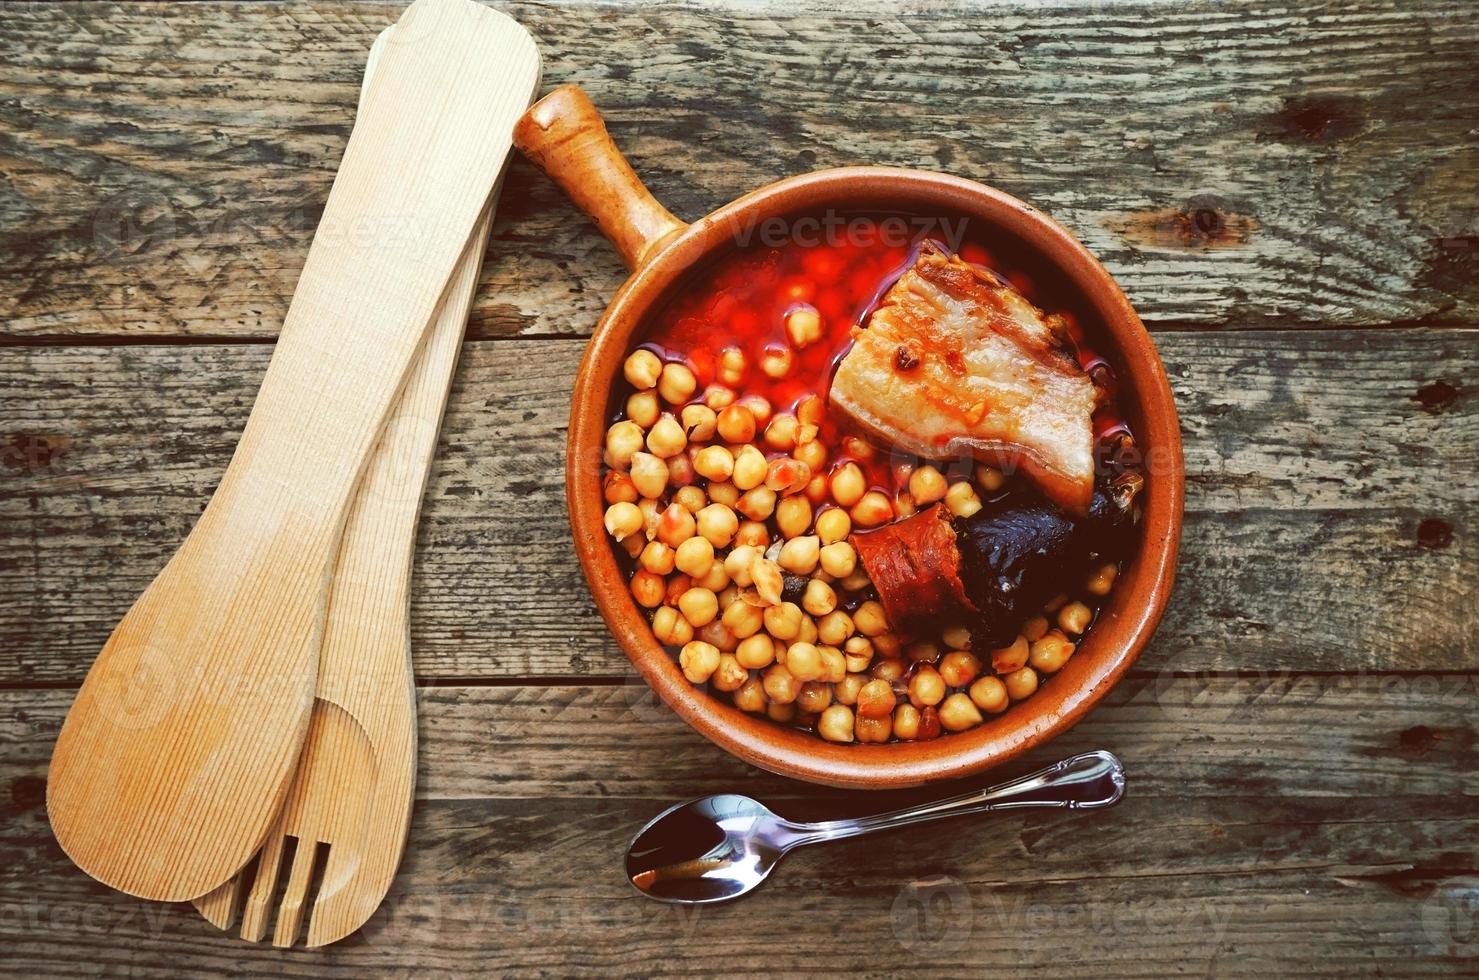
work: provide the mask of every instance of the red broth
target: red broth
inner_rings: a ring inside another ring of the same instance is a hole
[[[776,413],[793,413],[800,402],[813,393],[825,399],[837,364],[850,348],[854,328],[862,325],[890,287],[913,263],[919,242],[928,236],[948,246],[938,235],[889,233],[887,222],[899,222],[898,215],[850,216],[843,233],[794,238],[781,244],[741,246],[689,280],[682,291],[651,319],[642,345],[666,361],[686,361],[699,381],[696,399],[717,380],[717,361],[726,348],[739,348],[747,365],[736,393],[741,397],[756,395],[766,398]],[[827,412],[819,434],[831,466],[852,460],[862,469],[871,487],[892,495],[899,486],[886,451],[869,454],[849,452],[849,443],[860,435]],[[758,366],[766,349],[787,349],[786,318],[794,309],[810,305],[821,315],[822,338],[796,352],[791,370],[780,380],[767,377]],[[1034,281],[1026,272],[1006,266],[980,241],[965,240],[957,250],[962,259],[992,269],[1032,302],[1039,302]],[[1080,365],[1113,385],[1107,362],[1084,343],[1082,331],[1071,312],[1050,310],[1064,316]],[[1095,416],[1095,432],[1102,440],[1125,428],[1117,414],[1108,406]],[[916,221],[915,227],[949,227],[949,222]]]

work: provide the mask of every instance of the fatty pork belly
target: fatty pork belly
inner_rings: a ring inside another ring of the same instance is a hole
[[[1096,401],[1096,387],[1068,350],[1063,320],[1040,310],[989,270],[966,262],[926,240],[913,265],[888,292],[839,365],[830,392],[831,404],[863,430],[918,456],[933,459],[970,456],[1026,475],[1046,497],[1072,514],[1087,515],[1095,484],[1092,419]]]

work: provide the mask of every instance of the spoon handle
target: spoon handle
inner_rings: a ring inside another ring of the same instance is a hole
[[[1069,757],[1050,767],[1002,784],[959,796],[868,817],[793,825],[796,845],[835,840],[965,814],[1034,807],[1069,809],[1096,809],[1111,806],[1123,796],[1125,785],[1124,769],[1117,757],[1104,749]]]

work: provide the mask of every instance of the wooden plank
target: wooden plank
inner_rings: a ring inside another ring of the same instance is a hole
[[[690,220],[752,188],[791,173],[861,161],[946,170],[995,184],[1050,211],[1101,255],[1149,321],[1216,326],[1249,322],[1354,325],[1472,320],[1476,299],[1474,208],[1479,167],[1470,127],[1479,107],[1478,14],[1464,0],[1324,2],[1305,5],[1134,2],[853,4],[789,5],[731,1],[700,4],[502,4],[545,42],[547,83],[580,81],[609,116],[613,133],[661,199]],[[367,46],[402,4],[36,3],[0,5],[0,318],[7,336],[273,336],[279,326],[346,136]],[[587,333],[624,274],[613,253],[544,179],[520,162],[510,174],[473,320],[474,336]]]
[[[1165,333],[1159,339],[1185,419],[1189,496],[1180,583],[1167,620],[1141,667],[1149,671],[1226,669],[1449,670],[1475,668],[1474,487],[1469,475],[1479,462],[1479,403],[1469,385],[1479,354],[1468,331]],[[0,679],[50,683],[78,680],[114,623],[183,537],[228,460],[270,352],[264,345],[6,348],[0,351],[0,519],[0,589],[11,599],[0,610]],[[627,665],[596,615],[568,545],[562,478],[565,418],[581,342],[568,340],[466,344],[426,504],[414,590],[413,629],[418,672],[425,677],[620,675]]]
[[[222,937],[182,906],[142,904],[99,887],[68,864],[46,833],[41,791],[44,762],[69,696],[59,691],[0,692],[0,782],[10,788],[10,819],[0,826],[0,854],[11,873],[0,878],[0,935],[15,973],[74,976],[106,969],[141,975],[311,971],[360,976],[433,971],[584,972],[629,976],[762,971],[783,976],[817,967],[880,976],[914,968],[973,975],[1036,966],[1100,977],[1145,976],[1189,968],[1208,974],[1252,972],[1279,975],[1450,974],[1474,953],[1465,911],[1475,889],[1475,683],[1471,677],[1288,677],[1259,679],[1188,677],[1124,683],[1077,729],[1010,769],[1016,773],[1085,747],[1111,747],[1125,759],[1132,783],[1124,804],[1103,814],[980,817],[797,853],[761,892],[733,906],[686,913],[638,899],[620,878],[618,856],[635,828],[670,799],[728,789],[750,792],[796,818],[829,817],[896,806],[902,796],[820,791],[750,769],[706,743],[633,687],[439,688],[421,691],[421,786],[407,858],[385,909],[359,935],[308,960]]]

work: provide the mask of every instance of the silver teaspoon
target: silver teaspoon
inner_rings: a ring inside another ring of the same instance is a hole
[[[1069,757],[1045,769],[984,790],[891,812],[854,819],[806,823],[785,820],[751,797],[729,794],[709,796],[671,807],[649,822],[633,839],[625,859],[628,878],[641,893],[661,901],[685,904],[708,904],[726,901],[748,893],[763,883],[784,855],[794,848],[965,814],[1034,807],[1066,809],[1096,809],[1111,806],[1123,796],[1125,785],[1124,767],[1111,752],[1100,750]]]

